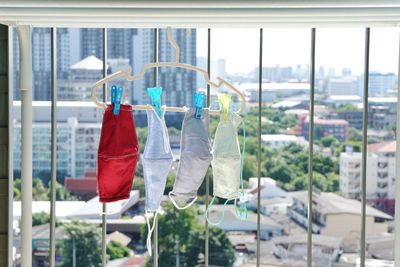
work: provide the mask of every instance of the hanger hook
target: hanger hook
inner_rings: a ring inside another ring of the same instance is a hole
[[[167,32],[167,36],[168,40],[171,45],[175,50],[175,62],[178,63],[179,63],[180,59],[180,49],[178,45],[173,37],[172,32],[172,28],[168,26],[166,30]]]

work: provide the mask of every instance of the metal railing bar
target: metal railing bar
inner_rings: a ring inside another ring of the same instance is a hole
[[[107,263],[106,241],[107,225],[107,220],[106,216],[107,208],[107,204],[103,202],[102,207],[102,242],[101,246],[102,254],[102,267],[106,267]],[[103,72],[102,74],[103,78],[107,76],[107,28],[103,28],[102,30],[103,32],[102,37],[102,43],[103,51],[102,49],[103,63]],[[105,83],[103,86],[103,102],[105,103],[107,99],[106,92],[107,94],[107,86]]]
[[[369,72],[369,61],[370,39],[370,28],[365,28],[365,46],[364,69],[364,76],[363,99],[363,126],[362,159],[362,164],[361,187],[361,222],[360,245],[360,267],[365,267],[365,246],[366,224],[366,182],[367,160],[367,139],[368,117],[368,94]]]
[[[396,183],[395,188],[397,188],[396,192],[395,213],[395,242],[394,247],[395,267],[400,267],[400,179],[396,179]],[[398,69],[397,102],[397,117],[396,128],[400,130],[400,74],[400,34],[399,37],[399,50]],[[396,130],[396,177],[399,177],[400,169],[400,131]]]
[[[207,220],[205,220],[205,251],[204,255],[205,259],[205,267],[209,267],[209,225]],[[207,43],[207,71],[210,76],[211,74],[211,30],[212,29],[208,28],[207,33],[207,38],[208,36]],[[205,204],[206,210],[208,209],[209,201],[209,175],[207,172],[206,179],[206,189]],[[207,99],[207,107],[211,106],[210,105],[210,86],[211,85],[207,84],[207,89],[206,93]]]
[[[56,173],[56,168],[57,129],[57,28],[52,27],[51,30],[51,174],[50,187],[51,191],[50,202],[50,227],[49,266],[51,267],[55,267],[55,236],[56,204]]]
[[[259,88],[258,117],[258,143],[257,141],[258,146],[257,167],[257,187],[258,185],[257,192],[257,239],[256,260],[256,266],[259,267],[260,265],[260,254],[261,256],[260,247],[260,215],[261,193],[261,135],[262,101],[262,77],[263,59],[262,61],[263,53],[263,28],[260,28],[259,37],[259,78],[258,76],[259,82]]]
[[[313,154],[314,132],[314,117],[315,83],[315,51],[316,33],[316,29],[312,27],[311,32],[311,48],[310,67],[311,65],[310,74],[310,101],[309,124],[309,146],[308,179],[308,208],[307,212],[308,216],[307,239],[307,266],[312,267],[312,195],[313,167]]]
[[[158,218],[156,217],[155,216],[154,220],[153,245],[153,267],[158,267]],[[153,56],[153,60],[154,62],[158,62],[159,52],[159,29],[155,27],[154,32],[154,37]],[[157,66],[154,70],[153,82],[155,87],[158,87],[158,68]]]

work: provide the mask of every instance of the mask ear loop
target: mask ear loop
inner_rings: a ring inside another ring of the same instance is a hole
[[[169,198],[175,207],[180,210],[183,210],[189,207],[197,200],[197,196],[194,197],[192,201],[191,201],[186,205],[182,207],[179,206],[173,198],[172,195],[174,195],[171,190],[168,194]]]
[[[147,235],[146,246],[150,257],[151,255],[152,257],[152,248],[151,237],[154,230],[155,224],[156,223],[154,223],[157,218],[159,212],[158,210],[154,213],[153,222],[152,226],[149,225],[151,225],[150,221],[149,216],[150,213],[147,211],[145,211],[146,224],[147,224],[148,231]]]
[[[236,216],[241,220],[246,220],[247,218],[248,213],[247,206],[247,198],[244,191],[243,176],[243,169],[245,156],[246,142],[246,129],[245,125],[246,119],[246,113],[243,122],[242,120],[243,134],[243,140],[242,155],[240,165],[240,187],[239,194],[238,198],[235,198],[235,208]],[[236,204],[238,199],[240,200],[240,206],[239,208]]]
[[[213,197],[209,205],[206,210],[205,214],[206,220],[207,220],[209,224],[216,226],[220,224],[221,224],[224,219],[224,215],[226,206],[229,201],[234,200],[232,199],[228,199],[225,201],[221,210],[221,215],[220,219],[216,222],[212,222],[209,218],[208,214],[210,210],[210,209],[213,204],[215,200],[216,196],[213,196]]]

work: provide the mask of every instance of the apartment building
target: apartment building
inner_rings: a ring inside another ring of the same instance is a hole
[[[339,259],[341,253],[342,243],[342,239],[334,236],[314,235],[312,236],[313,244],[312,248],[313,258],[313,266],[320,267],[329,267],[333,266],[335,262]],[[288,260],[300,261],[305,260],[304,255],[308,254],[307,253],[307,235],[303,234],[293,235],[287,236],[277,237],[273,239],[274,249],[274,255],[280,259]]]
[[[377,208],[390,214],[394,214],[395,194],[396,165],[395,161],[396,141],[389,141],[381,143],[368,145],[367,166],[367,173],[366,196],[369,203]],[[347,152],[340,155],[340,194],[346,198],[359,199],[360,197],[361,157],[362,157],[361,153]]]
[[[324,119],[316,117],[314,118],[315,132],[315,136],[316,140],[317,140],[325,136],[331,135],[338,139],[339,141],[343,141],[347,138],[349,130],[349,122],[345,120],[341,119]],[[309,140],[309,115],[304,116],[299,116],[299,127],[301,130],[302,136],[307,140]]]
[[[345,198],[334,193],[320,192],[313,192],[312,201],[313,201],[312,214],[313,221],[312,228],[312,232],[323,235],[341,237],[347,246],[357,246],[361,230],[360,226],[361,216],[361,202],[357,200]],[[307,229],[308,223],[307,211],[308,207],[308,191],[298,191],[290,194],[293,199],[293,203],[288,210],[288,216],[302,226]],[[393,217],[368,205],[366,207],[366,223],[367,235],[375,235],[388,231],[388,222]]]
[[[86,170],[96,170],[97,151],[101,127],[100,123],[80,123],[76,117],[67,118],[67,122],[60,122],[57,126],[57,172],[61,177],[70,176],[82,176]],[[33,171],[33,176],[45,173],[49,174],[51,169],[51,124],[48,122],[36,122],[32,124],[33,137],[32,141],[33,159],[32,165]],[[13,153],[14,165],[14,171],[21,172],[21,126],[20,122],[14,121],[14,149]]]

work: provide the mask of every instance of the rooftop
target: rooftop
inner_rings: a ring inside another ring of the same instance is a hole
[[[89,56],[72,65],[70,68],[76,70],[97,70],[102,71],[103,69],[103,61],[99,59],[94,56]]]
[[[295,141],[299,140],[299,137],[294,135],[276,134],[265,134],[261,136],[263,142],[280,141],[291,141],[295,142]]]
[[[325,119],[315,118],[314,120],[314,124],[317,125],[349,125],[349,122],[345,120],[339,119]],[[308,117],[303,121],[306,123],[310,122],[309,121],[309,117]]]
[[[317,204],[315,204],[315,209],[324,214],[352,214],[361,215],[361,202],[357,200],[344,198],[334,193],[328,192],[323,192],[319,193],[313,193],[313,202]],[[393,217],[368,205],[366,207],[366,216],[371,216],[390,220],[394,218]],[[307,191],[298,191],[289,193],[292,197],[307,205],[308,201],[308,195]]]
[[[342,243],[342,238],[334,237],[335,236],[317,235],[312,235],[312,239],[313,245],[316,245],[328,247],[339,249],[341,247]],[[276,244],[307,244],[307,235],[305,234],[301,234],[299,235],[293,235],[277,237],[274,238],[273,241]]]
[[[270,83],[262,83],[262,90],[272,91],[275,90],[309,90],[310,88],[310,84],[308,83],[300,83],[296,82],[296,83],[285,82],[281,83],[272,82]],[[246,90],[258,90],[259,86],[259,83],[244,83],[240,84],[240,89],[245,91]]]
[[[289,100],[286,100],[282,101],[275,103],[270,106],[273,108],[292,108],[297,106],[301,104],[301,101]]]
[[[357,95],[331,95],[329,98],[329,100],[336,101],[361,101],[361,97]]]
[[[96,108],[96,105],[91,101],[57,101],[57,107],[91,107]],[[51,107],[51,101],[32,101],[32,107]],[[20,107],[21,107],[21,101],[16,100],[14,101],[13,102],[13,106]]]
[[[130,193],[130,198],[124,200],[113,202],[107,204],[107,213],[111,213],[107,217],[116,219],[121,217],[122,213],[126,211],[134,205],[139,201],[139,190],[132,190]],[[79,209],[70,214],[70,217],[88,219],[101,219],[101,205],[98,195],[87,202]]]
[[[396,141],[388,141],[386,142],[379,143],[373,144],[369,144],[368,146],[368,150],[369,152],[382,153],[395,153],[396,151]]]
[[[235,210],[234,205],[226,205],[225,208],[224,218],[222,222],[216,227],[218,227],[226,231],[257,231],[257,214],[249,212],[246,220],[240,220],[237,216]],[[277,223],[273,220],[267,216],[260,216],[260,230],[283,230],[282,226]],[[224,205],[213,205],[209,213],[209,219],[212,221],[217,221],[222,215],[221,213]],[[204,220],[204,216],[200,216],[200,220]],[[205,206],[201,205],[202,210],[205,210]]]
[[[84,206],[85,205],[85,201],[56,201],[56,206],[55,208],[56,212],[56,216],[60,218],[64,218],[69,216],[75,212],[78,209]],[[32,213],[36,213],[43,212],[50,213],[50,201],[33,201],[32,204]],[[13,204],[13,215],[16,219],[21,217],[21,201],[14,201]]]

